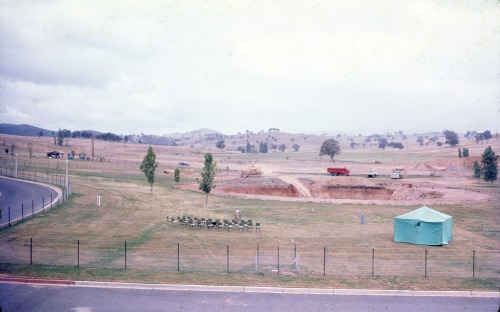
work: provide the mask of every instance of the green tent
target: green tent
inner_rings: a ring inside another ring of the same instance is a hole
[[[424,206],[415,210],[399,216],[394,217],[394,241],[425,245],[446,245],[452,238],[452,217],[432,209],[426,206]]]

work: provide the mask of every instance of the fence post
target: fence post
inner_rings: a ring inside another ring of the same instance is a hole
[[[11,220],[10,205],[8,208],[8,225],[10,228],[11,224]]]
[[[42,211],[44,214],[45,209],[44,211],[44,205],[45,207],[44,202],[44,197],[42,197]]]
[[[229,273],[229,245],[227,245],[227,273]]]
[[[297,248],[295,243],[294,248],[294,259],[296,259],[297,255]]]
[[[22,203],[22,222],[24,219],[24,203]]]
[[[326,246],[324,247],[323,264],[323,275],[326,276]]]
[[[427,252],[428,252],[426,248],[425,250],[425,258],[424,273],[424,278],[427,278]]]
[[[125,265],[124,268],[127,269],[127,241],[125,241],[124,246],[124,255],[125,257],[124,256],[125,263],[124,261]]]
[[[78,240],[77,243],[77,266],[79,269],[80,263],[80,240]]]
[[[179,273],[180,269],[180,243],[178,243],[177,250],[177,270]]]
[[[473,263],[472,267],[473,279],[475,278],[475,250],[473,250],[473,260],[472,265]]]
[[[260,258],[259,251],[259,244],[257,244],[257,269],[259,265],[259,261],[260,259],[259,256]]]
[[[50,209],[52,210],[53,196],[52,192],[50,195],[51,195],[50,205],[51,205]]]
[[[33,247],[32,249],[33,245],[32,238],[30,238],[30,265],[32,265]]]
[[[374,263],[375,255],[374,257],[375,253],[375,249],[373,247],[372,250],[372,278],[374,275]]]
[[[280,256],[279,251],[279,245],[277,250],[278,252],[277,254],[278,258],[277,256],[277,261],[278,275],[280,275],[280,265],[279,260]]]

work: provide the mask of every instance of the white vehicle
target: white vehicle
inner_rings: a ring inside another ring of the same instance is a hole
[[[374,178],[378,176],[378,170],[376,169],[370,169],[370,170],[367,174],[368,178]]]
[[[404,169],[394,169],[391,174],[390,178],[393,179],[403,179],[405,171]]]

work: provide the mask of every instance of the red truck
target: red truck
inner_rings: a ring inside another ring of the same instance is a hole
[[[350,174],[350,170],[344,167],[345,168],[327,168],[327,172],[332,175],[334,176],[343,175],[349,176]]]

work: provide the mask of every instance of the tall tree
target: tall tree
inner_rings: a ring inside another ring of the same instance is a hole
[[[180,181],[180,171],[177,167],[174,171],[174,179],[177,185]]]
[[[477,160],[475,160],[473,165],[474,177],[475,178],[479,179],[481,176],[481,168]]]
[[[213,159],[212,153],[206,153],[205,156],[204,167],[201,173],[202,178],[199,182],[199,189],[206,194],[206,207],[208,204],[208,196],[212,189],[215,188],[216,163]]]
[[[150,185],[151,190],[151,194],[153,194],[153,184],[155,180],[155,171],[159,164],[156,160],[156,155],[153,150],[153,149],[150,145],[146,154],[140,167],[141,171],[143,171]]]
[[[59,129],[57,137],[57,145],[61,146],[63,145],[64,137],[64,132],[60,129]]]
[[[461,158],[462,158],[462,151],[460,147],[458,149],[458,157]]]
[[[496,179],[497,181],[497,176],[498,172],[497,163],[499,156],[495,154],[495,153],[489,145],[485,150],[482,156],[481,162],[483,167],[482,168],[484,181],[493,183]]]
[[[321,147],[320,150],[320,156],[323,155],[328,155],[333,160],[334,155],[340,154],[341,149],[340,148],[339,142],[334,139],[328,139],[323,142]]]

